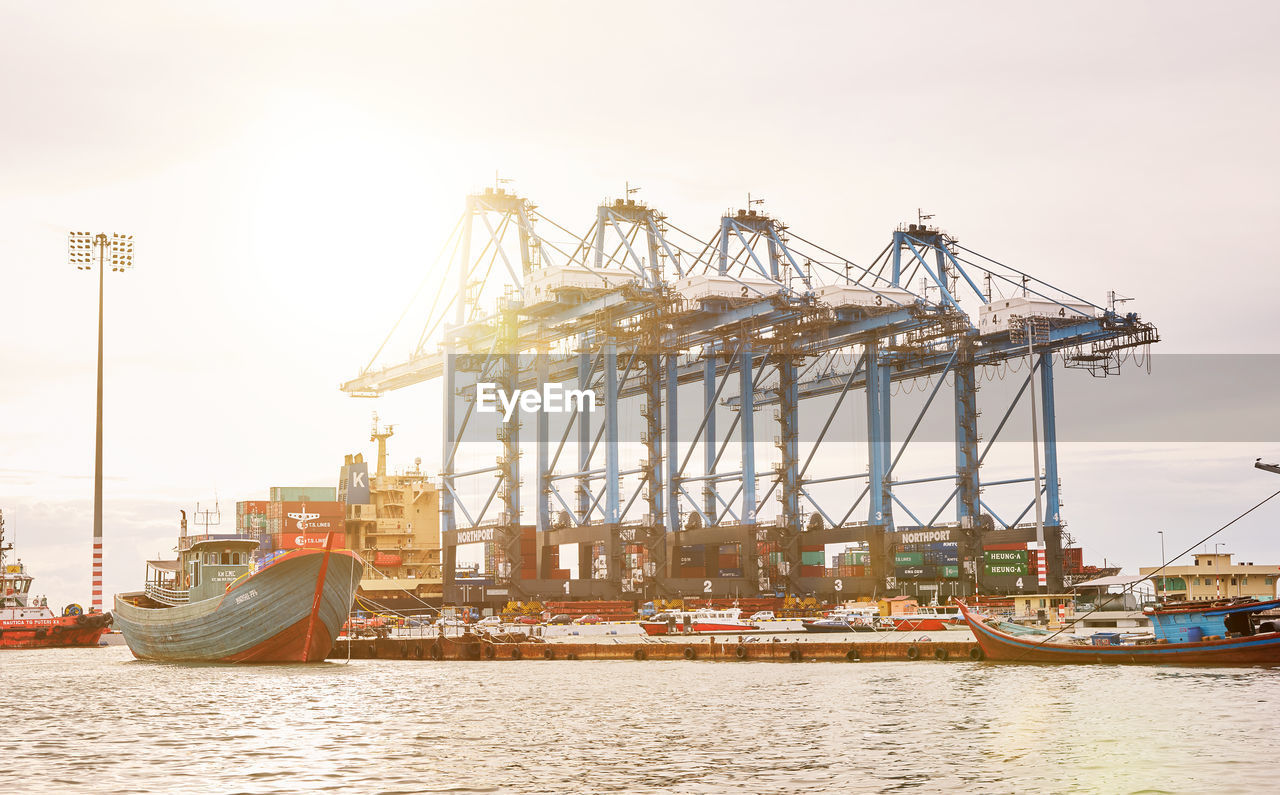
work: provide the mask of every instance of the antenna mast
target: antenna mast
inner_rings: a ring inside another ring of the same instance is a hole
[[[376,410],[372,416],[372,427],[370,441],[376,441],[378,445],[376,477],[384,477],[386,473],[386,440],[394,434],[394,425],[385,425],[379,430],[379,419]]]

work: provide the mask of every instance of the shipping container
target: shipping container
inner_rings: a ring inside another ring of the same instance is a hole
[[[985,561],[989,564],[1015,564],[1020,563],[1025,564],[1028,558],[1027,550],[988,550],[984,551],[984,555]]]
[[[896,566],[921,566],[924,562],[924,555],[920,552],[896,552],[894,558],[894,562]]]
[[[345,530],[345,507],[342,502],[272,502],[268,508],[269,527],[274,533],[303,532],[333,532]]]
[[[376,552],[372,563],[376,566],[398,566],[402,565],[402,556],[398,554],[380,552]]]
[[[270,492],[270,501],[275,502],[337,502],[337,487],[312,486],[314,487],[271,487]]]
[[[959,565],[944,565],[940,567],[940,574],[942,578],[949,579],[955,579],[959,578]]]
[[[679,566],[682,568],[699,568],[705,565],[705,549],[704,545],[692,545],[690,546],[680,546],[678,556]]]
[[[825,556],[824,552],[820,549],[813,551],[802,551],[801,556],[801,562],[802,566],[814,566],[823,567],[825,562],[824,558]]]
[[[1028,571],[1026,563],[1016,564],[989,564],[984,567],[987,576],[1025,576]]]
[[[302,533],[284,533],[276,534],[273,538],[274,545],[277,549],[324,548],[327,542],[332,549],[345,549],[345,533],[304,532]]]
[[[802,565],[800,568],[800,577],[809,577],[820,578],[825,576],[825,567],[821,565]]]
[[[895,568],[896,576],[900,579],[936,579],[936,567],[927,565],[921,565],[917,566],[902,566]]]
[[[722,568],[718,570],[718,577],[725,578],[743,577],[743,572],[741,568]]]

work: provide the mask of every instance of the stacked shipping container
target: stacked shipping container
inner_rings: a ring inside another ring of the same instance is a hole
[[[959,578],[959,551],[957,542],[931,542],[933,543],[898,544],[894,553],[895,576],[899,579],[919,580],[954,579]]]

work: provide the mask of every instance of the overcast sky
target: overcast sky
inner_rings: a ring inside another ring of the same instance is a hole
[[[495,169],[560,223],[585,231],[597,203],[631,183],[682,227],[709,239],[723,210],[743,205],[748,191],[802,235],[853,258],[869,260],[920,206],[965,244],[1100,303],[1115,289],[1162,331],[1161,353],[1277,353],[1273,309],[1280,281],[1271,234],[1277,214],[1278,66],[1274,4],[1118,3],[1031,4],[525,3],[6,3],[0,6],[0,482],[0,504],[38,583],[56,602],[87,601],[93,464],[94,280],[64,263],[67,230],[134,233],[138,242],[135,271],[107,276],[107,593],[137,587],[144,558],[171,548],[178,509],[218,497],[229,516],[237,499],[265,498],[268,486],[333,482],[343,453],[366,449],[371,409],[397,425],[391,463],[438,469],[438,388],[425,384],[373,402],[348,399],[336,389],[372,355],[457,217],[466,193],[492,183]],[[1090,562],[1152,563],[1158,553],[1157,528],[1189,543],[1280,486],[1248,465],[1280,448],[1237,442],[1063,444],[1064,514]],[[1278,506],[1267,507],[1219,538],[1246,559],[1276,563]]]

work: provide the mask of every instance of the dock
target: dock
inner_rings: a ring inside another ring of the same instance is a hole
[[[984,658],[980,648],[973,640],[849,641],[745,640],[728,638],[665,640],[620,640],[610,643],[584,641],[562,642],[499,642],[476,636],[455,637],[381,638],[341,639],[330,653],[328,660],[361,659],[409,660],[429,662],[459,661],[631,660],[635,661],[668,660],[740,662],[744,661],[787,662],[941,661],[978,661]]]

